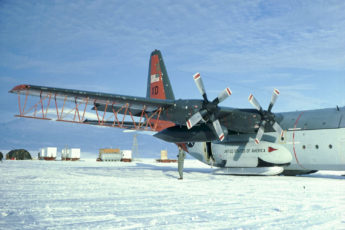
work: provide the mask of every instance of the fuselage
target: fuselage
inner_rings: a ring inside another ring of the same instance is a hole
[[[275,141],[289,149],[293,156],[294,157],[288,169],[299,170],[345,170],[345,108],[335,108],[286,113],[282,114],[283,119],[280,123],[285,130],[284,138]]]
[[[266,143],[273,143],[275,145],[271,148],[284,149],[284,155],[287,149],[292,158],[290,163],[284,166],[286,170],[299,170],[303,171],[322,170],[345,170],[345,107],[337,108],[279,113],[276,114],[277,118],[284,131],[282,138],[274,132],[265,132],[262,140],[262,144],[257,145],[253,144],[255,136],[255,134],[242,134],[228,135],[225,141],[221,142],[217,141],[208,142],[189,143],[188,150],[191,155],[207,164],[211,164],[221,167],[253,167],[254,162],[252,162],[254,158],[248,154],[260,151],[267,151]],[[257,157],[261,157],[258,152]]]

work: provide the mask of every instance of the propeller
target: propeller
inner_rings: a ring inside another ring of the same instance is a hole
[[[279,90],[275,89],[274,88],[271,100],[267,111],[264,111],[259,103],[253,95],[251,93],[248,99],[251,104],[259,111],[262,120],[255,139],[255,144],[259,144],[263,135],[265,131],[265,127],[267,123],[271,124],[273,129],[281,136],[283,136],[283,130],[277,122],[274,115],[271,111],[280,93]]]
[[[216,134],[220,141],[223,141],[226,135],[217,117],[218,109],[219,111],[218,104],[222,102],[229,97],[232,93],[230,89],[228,88],[225,89],[211,102],[208,100],[204,85],[201,77],[200,73],[196,73],[193,77],[197,87],[204,100],[202,108],[196,113],[189,118],[186,123],[187,124],[187,128],[190,129],[201,121],[205,123],[209,121],[212,122],[213,127]]]

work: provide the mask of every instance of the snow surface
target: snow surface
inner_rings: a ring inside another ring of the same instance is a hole
[[[292,177],[278,176],[269,177],[216,175],[212,173],[213,169],[195,160],[185,160],[184,181],[177,180],[177,163],[156,163],[154,159],[146,159],[133,163],[113,162],[96,162],[94,158],[77,162],[47,161],[5,161],[0,164],[1,177],[0,182],[0,229],[345,229],[345,177],[340,176],[345,172],[321,172],[307,176]]]

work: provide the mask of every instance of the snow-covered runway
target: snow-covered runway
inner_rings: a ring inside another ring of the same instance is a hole
[[[95,162],[95,160],[87,160],[78,162],[16,161],[6,161],[0,164],[1,177],[0,182],[0,229],[241,229],[303,229],[307,228],[318,229],[345,229],[345,177],[339,176],[345,172],[322,172],[308,176],[300,177],[275,176],[271,177],[257,177],[216,175],[212,174],[213,169],[194,160],[186,160],[184,181],[177,180],[177,163],[170,164],[158,163],[151,159],[146,159],[139,162],[126,163],[118,162]]]

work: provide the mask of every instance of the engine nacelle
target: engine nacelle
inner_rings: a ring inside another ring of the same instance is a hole
[[[161,131],[161,132],[155,134],[154,136],[165,141],[175,143],[196,142],[202,142],[207,141],[218,140],[218,138],[214,133],[213,128],[206,124],[202,124],[200,125],[192,127],[194,128],[189,129],[185,126],[176,126],[170,127]]]
[[[254,142],[238,143],[221,143],[199,142],[188,144],[188,150],[191,155],[207,164],[222,167],[250,168],[257,167],[263,167],[282,166],[289,165],[292,159],[292,156],[289,150],[283,146],[279,144],[269,142],[261,141],[259,145],[255,144]]]

